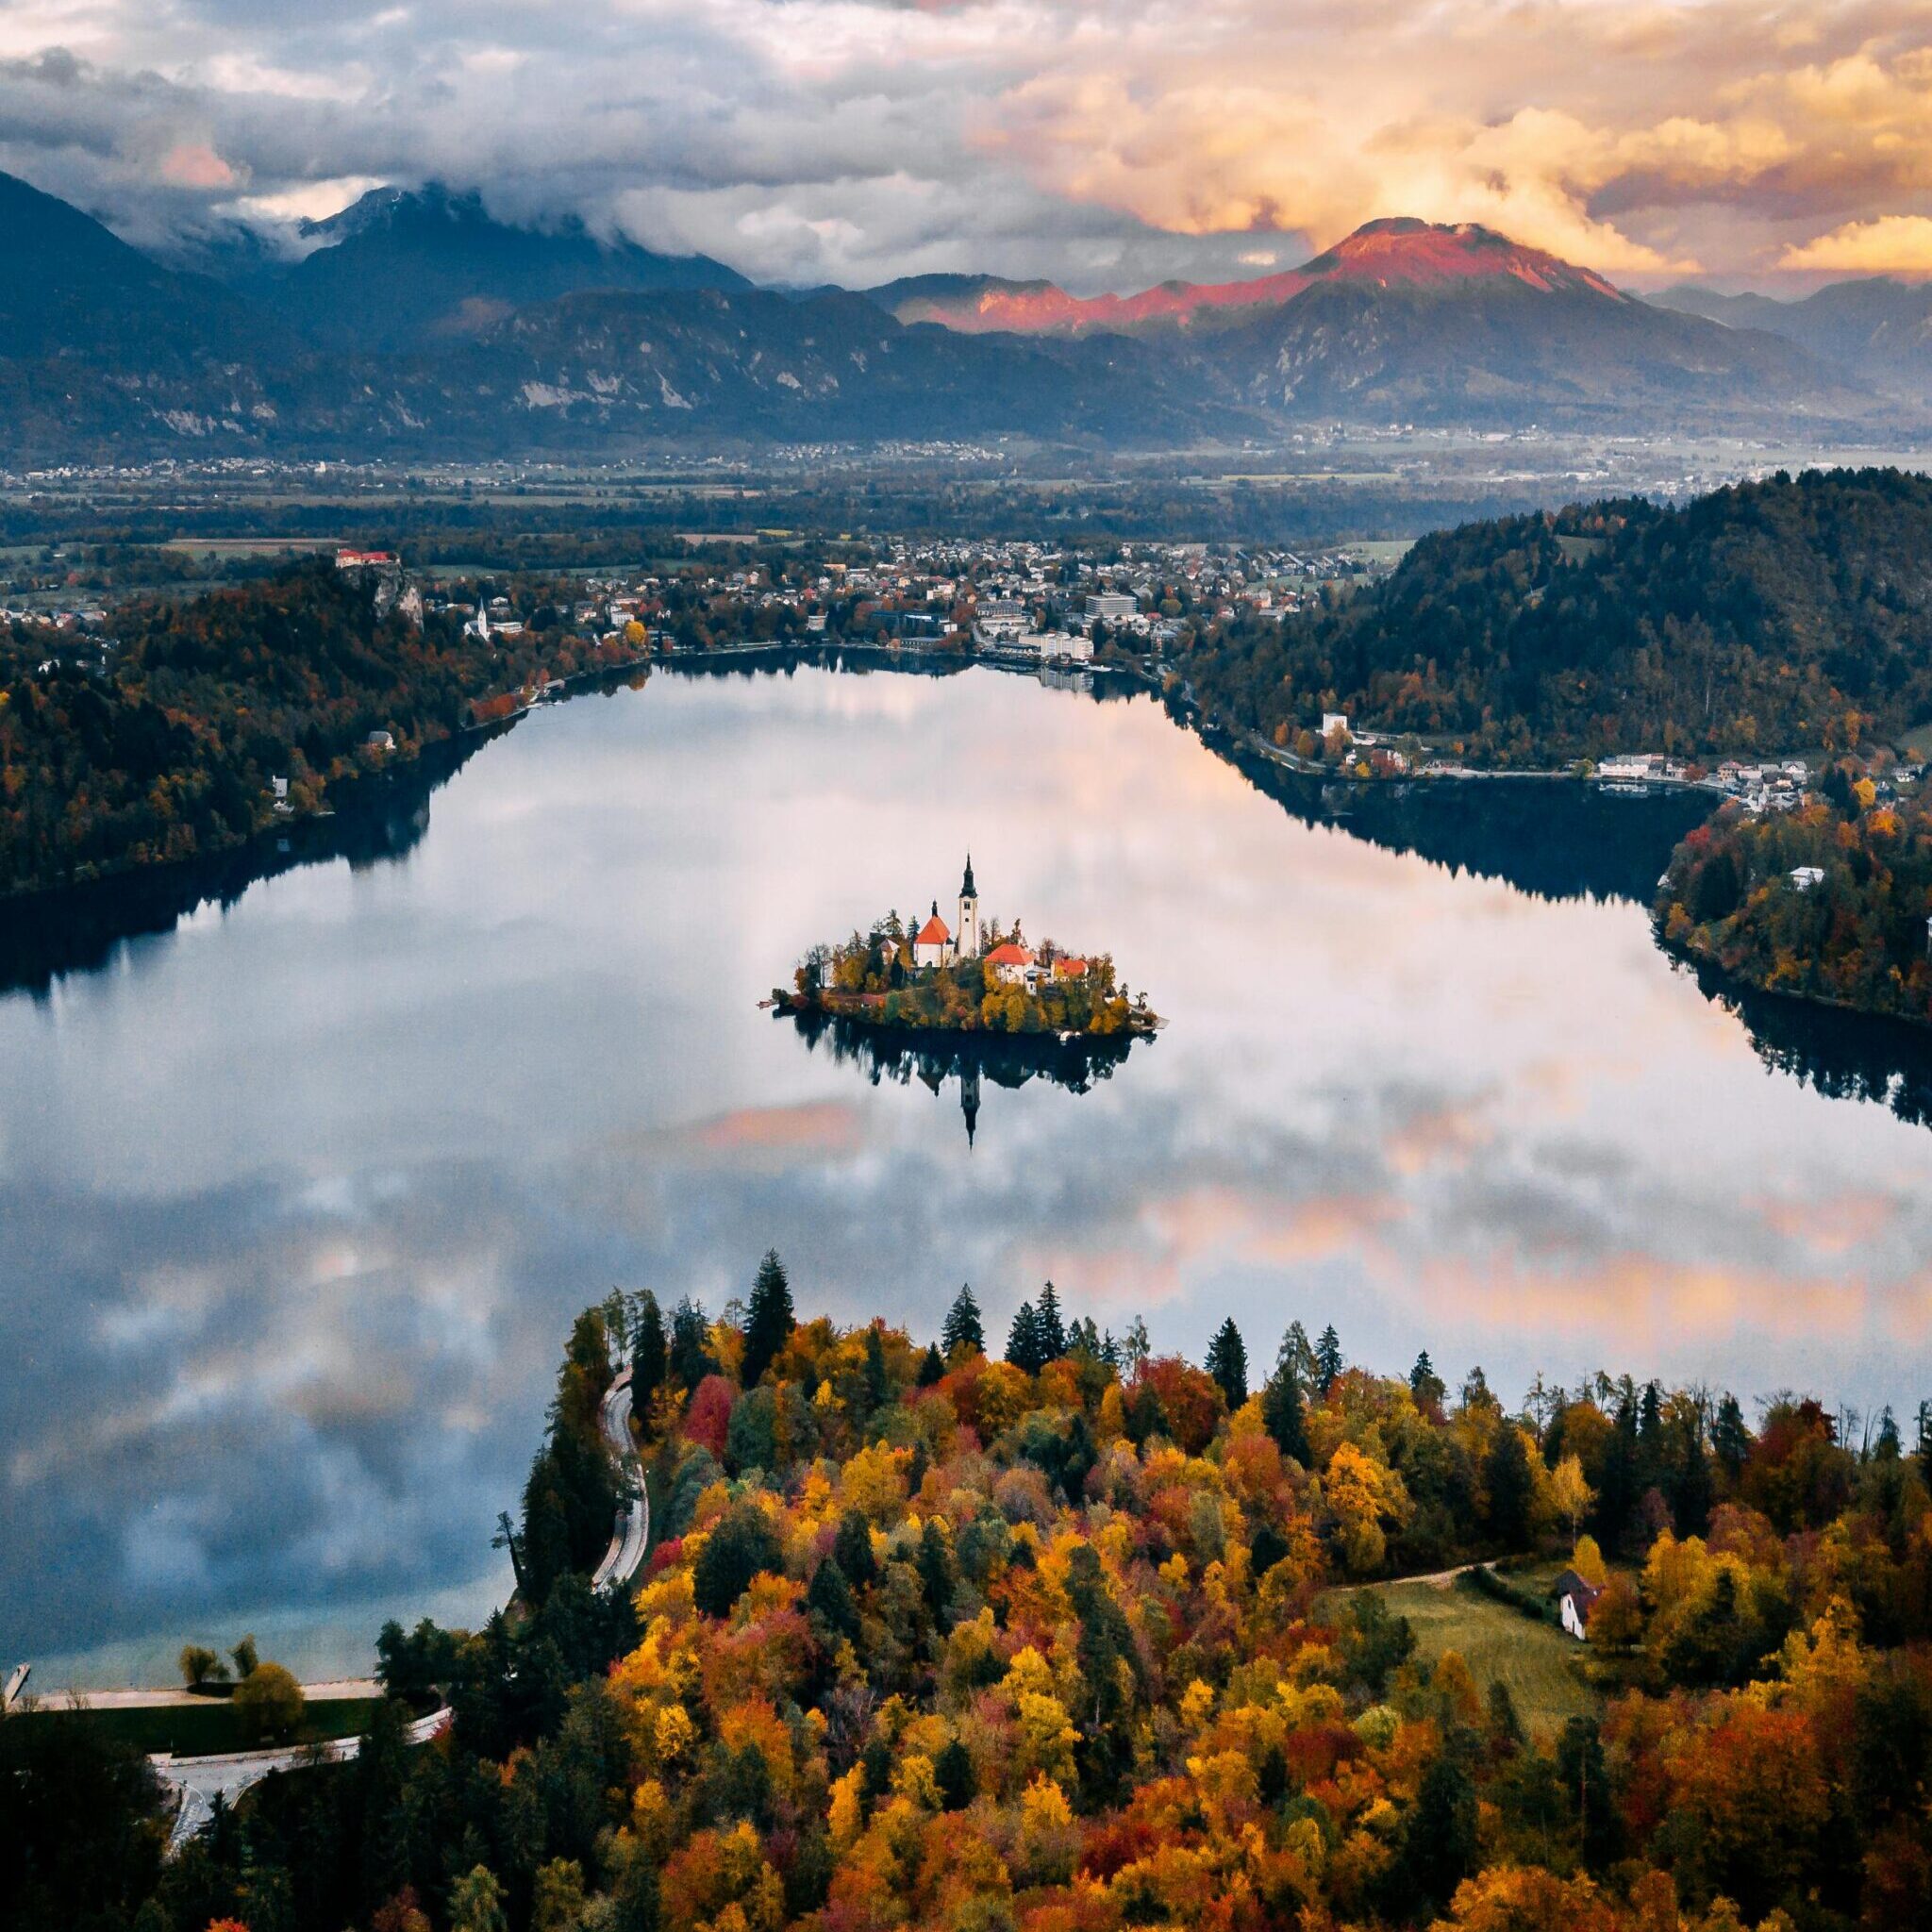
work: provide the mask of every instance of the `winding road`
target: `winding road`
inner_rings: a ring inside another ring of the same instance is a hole
[[[627,1367],[616,1375],[602,1404],[601,1418],[606,1436],[617,1457],[625,1487],[621,1494],[611,1543],[592,1575],[592,1587],[600,1590],[612,1581],[629,1581],[641,1567],[650,1541],[649,1495],[630,1434],[631,1400],[631,1371]]]
[[[269,1774],[322,1763],[352,1761],[358,1754],[361,1739],[351,1737],[322,1743],[230,1754],[178,1757],[167,1753],[151,1755],[149,1761],[159,1780],[178,1800],[169,1845],[172,1855],[209,1822],[216,1795],[230,1803]],[[611,1541],[591,1579],[594,1588],[630,1580],[641,1567],[650,1541],[649,1496],[630,1432],[631,1375],[627,1367],[616,1375],[599,1409],[602,1427],[618,1459],[623,1484]],[[447,1725],[451,1713],[446,1705],[408,1725],[404,1740],[412,1746],[427,1742]],[[95,1693],[100,1704],[184,1703],[197,1701],[184,1691]],[[308,1696],[381,1695],[380,1684],[360,1681],[306,1687]]]
[[[230,1804],[251,1786],[273,1773],[322,1763],[351,1761],[358,1756],[361,1738],[350,1737],[317,1744],[178,1758],[168,1753],[153,1754],[148,1760],[160,1783],[177,1796],[178,1807],[169,1840],[168,1853],[174,1854],[210,1821],[213,1799],[219,1795]],[[409,1724],[404,1735],[407,1745],[427,1743],[448,1724],[452,1713],[446,1705]]]

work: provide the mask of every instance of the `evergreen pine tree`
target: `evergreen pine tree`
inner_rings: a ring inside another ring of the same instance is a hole
[[[744,1334],[741,1383],[745,1390],[756,1388],[791,1336],[796,1323],[788,1278],[775,1249],[770,1249],[761,1261],[753,1287]]]
[[[1311,1458],[1306,1429],[1306,1408],[1299,1368],[1289,1341],[1284,1342],[1279,1364],[1263,1391],[1261,1411],[1264,1426],[1281,1453],[1306,1467]]]
[[[1489,1517],[1491,1533],[1507,1551],[1517,1552],[1528,1546],[1533,1484],[1527,1451],[1520,1429],[1507,1418],[1499,1423],[1485,1460],[1484,1472],[1489,1496]]]
[[[673,1373],[687,1392],[693,1391],[706,1375],[716,1372],[718,1366],[708,1347],[708,1324],[702,1305],[687,1296],[681,1299],[673,1316],[669,1362]]]
[[[867,1329],[864,1367],[864,1396],[868,1422],[874,1419],[891,1404],[891,1391],[883,1346],[881,1323],[875,1320]]]
[[[934,1387],[942,1379],[946,1372],[945,1361],[936,1344],[929,1344],[923,1357],[917,1378],[917,1386],[923,1389]]]
[[[1324,1327],[1316,1346],[1316,1365],[1315,1385],[1324,1400],[1344,1365],[1336,1327],[1331,1324]]]
[[[962,1287],[948,1311],[941,1332],[941,1347],[949,1360],[962,1351],[974,1354],[985,1354],[985,1341],[980,1310],[969,1284]]]
[[[1220,1388],[1230,1413],[1247,1401],[1247,1360],[1244,1343],[1236,1324],[1231,1317],[1224,1320],[1210,1342],[1205,1361],[1206,1371]]]
[[[1038,1374],[1049,1357],[1045,1355],[1037,1314],[1031,1302],[1023,1302],[1011,1323],[1005,1358],[1029,1375]]]
[[[1067,1353],[1068,1338],[1056,1289],[1050,1278],[1045,1284],[1036,1313],[1040,1344],[1044,1356],[1041,1365],[1059,1358]]]
[[[1712,1450],[1727,1487],[1735,1487],[1742,1473],[1751,1447],[1751,1437],[1737,1398],[1727,1391],[1720,1401],[1711,1432]]]
[[[637,1297],[633,1310],[631,1353],[632,1362],[632,1408],[641,1421],[647,1423],[654,1399],[664,1382],[668,1366],[668,1344],[661,1308],[654,1293],[646,1289]]]
[[[1426,1411],[1439,1407],[1446,1394],[1446,1385],[1434,1370],[1428,1351],[1424,1349],[1419,1353],[1409,1377],[1410,1390],[1418,1407]]]

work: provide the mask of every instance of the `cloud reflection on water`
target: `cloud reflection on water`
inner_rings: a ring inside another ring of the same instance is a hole
[[[1335,1322],[1351,1355],[1399,1370],[1424,1345],[1448,1374],[1479,1360],[1502,1390],[1605,1366],[1906,1405],[1924,1391],[1932,1141],[1876,1106],[1833,1102],[1760,1064],[1740,1026],[1659,956],[1632,905],[1542,900],[1293,820],[1141,702],[1097,705],[982,672],[947,681],[804,673],[755,681],[675,678],[541,714],[472,762],[436,800],[429,833],[402,863],[285,874],[192,932],[141,942],[46,1000],[0,999],[0,1298],[13,1352],[0,1375],[0,1455],[11,1536],[0,1552],[0,1651],[34,1655],[153,1633],[150,1653],[251,1620],[410,1615],[443,1586],[494,1587],[489,1526],[520,1488],[569,1313],[616,1281],[723,1303],[775,1241],[806,1307],[892,1315],[926,1332],[962,1278],[999,1322],[1049,1274],[1070,1305],[1117,1327],[1144,1311],[1159,1344],[1195,1350],[1230,1312],[1264,1360],[1289,1321]],[[755,1007],[811,941],[949,891],[969,842],[990,907],[1081,945],[1108,944],[1171,1024],[1088,1093],[988,1085],[970,1150],[954,1091],[866,1080]]]

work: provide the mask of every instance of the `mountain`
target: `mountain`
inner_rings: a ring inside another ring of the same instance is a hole
[[[575,216],[545,228],[514,226],[491,217],[478,193],[457,193],[433,183],[420,191],[375,189],[326,222],[304,224],[303,238],[316,245],[263,291],[291,325],[330,347],[383,351],[475,333],[522,308],[587,291],[750,290],[747,279],[707,256],[662,256],[624,239],[598,237]]]
[[[1447,289],[1470,283],[1507,282],[1545,293],[1589,291],[1609,299],[1625,299],[1602,277],[1477,225],[1434,225],[1409,217],[1373,221],[1301,267],[1257,278],[1213,285],[1171,281],[1128,296],[1074,297],[1049,281],[1014,282],[990,276],[935,275],[907,278],[869,291],[871,298],[905,322],[932,322],[964,331],[1009,330],[1027,333],[1130,328],[1151,323],[1187,323],[1205,313],[1283,306],[1317,285],[1361,284],[1378,288]]]
[[[1543,285],[1510,275],[1436,282],[1336,279],[1316,283],[1276,308],[1250,312],[1204,344],[1248,401],[1277,414],[1500,425],[1645,423],[1685,426],[1779,413],[1849,418],[1864,411],[1871,400],[1787,341],[1653,308],[1577,271],[1575,278]]]
[[[767,291],[687,290],[646,293],[581,293],[525,308],[471,337],[392,365],[384,392],[388,433],[474,449],[608,446],[655,440],[936,439],[1005,433],[1136,445],[1257,433],[1267,426],[1261,415],[1158,348],[1118,337],[1038,341],[905,326],[862,297],[841,291],[800,299]]]
[[[153,261],[70,206],[0,175],[9,272],[0,291],[0,461],[20,464],[214,453],[506,456],[540,449],[591,455],[665,441],[947,439],[1002,434],[1137,447],[1274,439],[1297,422],[1392,420],[1487,425],[1755,426],[1800,414],[1847,422],[1872,401],[1784,339],[1638,302],[1591,274],[1479,228],[1377,222],[1289,275],[1232,285],[1181,285],[1081,305],[1051,285],[931,277],[869,294],[762,291],[706,257],[664,257],[569,223],[541,230],[495,221],[474,194],[381,190],[308,233],[312,252],[292,265],[232,234],[206,237],[200,257],[235,274],[234,288]]]
[[[1676,287],[1653,298],[1657,306],[1777,336],[1794,343],[1825,365],[1879,389],[1922,402],[1932,398],[1932,283],[1874,276],[1831,284],[1798,301],[1783,301],[1757,293],[1726,295],[1693,286]]]
[[[1473,224],[1448,226],[1402,218],[1373,222],[1297,269],[1230,284],[1171,283],[1129,296],[1074,297],[1048,282],[1011,283],[989,277],[921,277],[871,291],[871,298],[906,323],[936,323],[965,334],[999,331],[1087,338],[1121,330],[1151,342],[1187,341],[1190,354],[1246,403],[1277,415],[1505,425],[1606,422],[1644,414],[1671,422],[1778,410],[1851,415],[1867,406],[1855,382],[1828,371],[1788,341],[1642,303],[1590,271]]]
[[[176,273],[151,260],[84,212],[10,175],[0,174],[0,232],[7,243],[6,273],[0,276],[0,358],[17,364],[54,359],[81,368],[110,368],[125,376],[174,374],[197,365],[286,349],[289,345],[276,324],[206,277]]]

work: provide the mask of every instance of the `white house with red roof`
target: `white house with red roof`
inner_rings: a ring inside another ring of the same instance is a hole
[[[964,958],[978,958],[982,947],[978,899],[970,853],[966,860],[958,905],[958,932],[950,930],[939,913],[936,898],[932,903],[929,916],[913,936],[912,950],[914,968],[934,968],[953,965]]]

